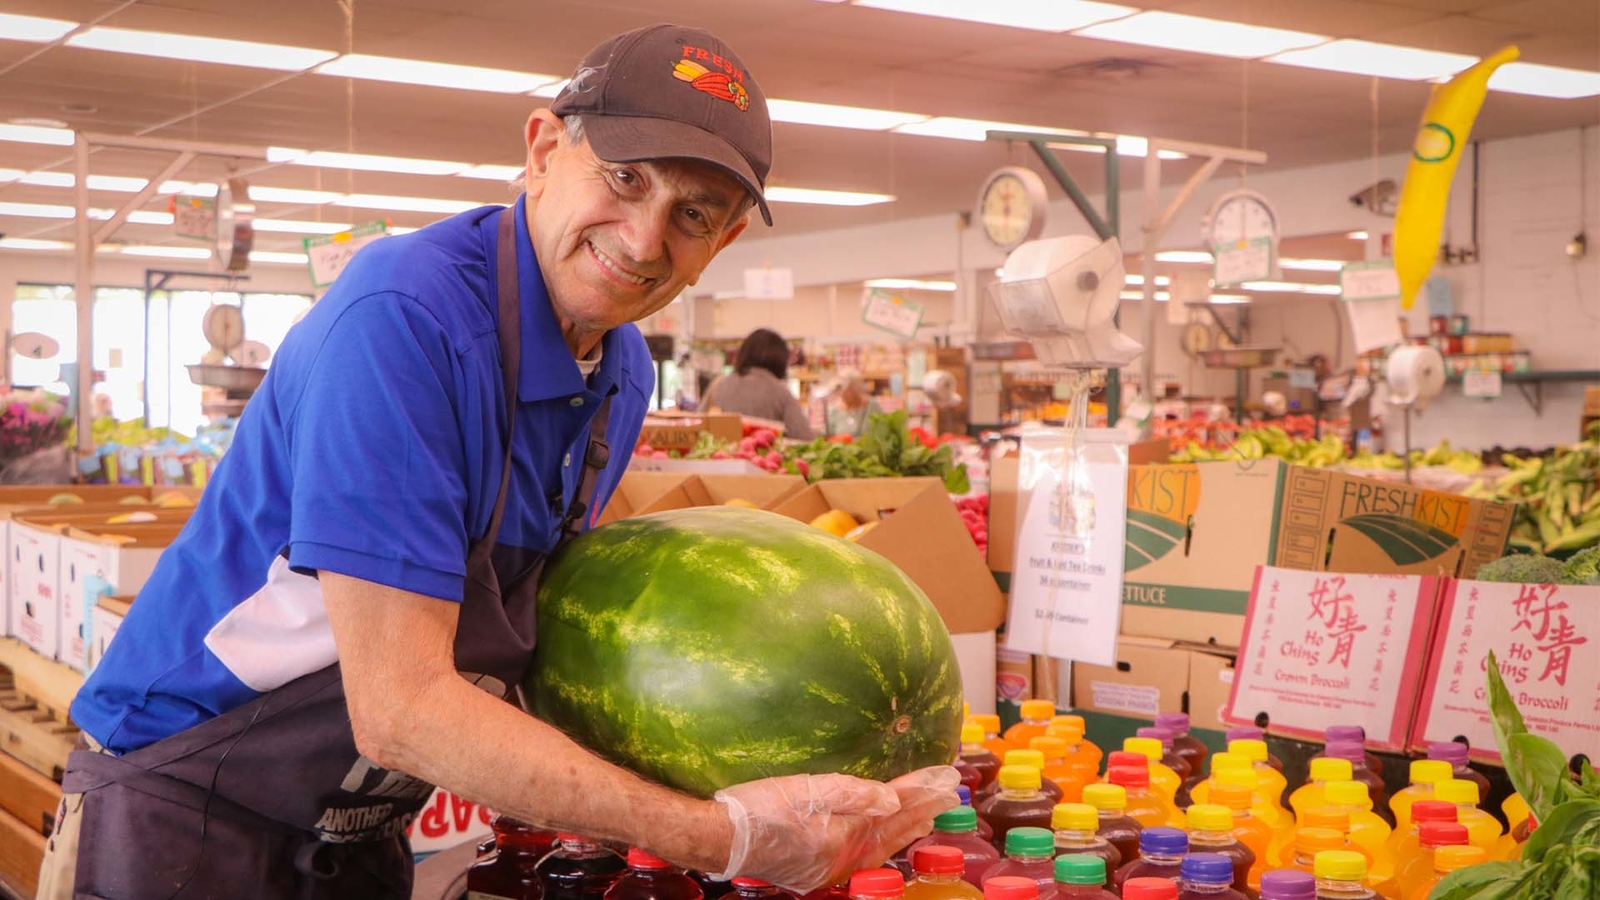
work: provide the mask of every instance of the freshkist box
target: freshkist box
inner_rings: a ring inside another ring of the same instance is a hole
[[[59,582],[59,660],[77,671],[87,671],[87,650],[93,639],[88,610],[91,579],[99,578],[118,594],[136,594],[149,577],[162,553],[181,531],[182,525],[159,523],[144,525],[70,526],[60,539]]]

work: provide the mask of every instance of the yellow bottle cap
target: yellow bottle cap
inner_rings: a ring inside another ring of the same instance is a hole
[[[985,737],[985,733],[982,726],[978,723],[969,721],[962,726],[960,737],[961,744],[981,744]]]
[[[1455,804],[1476,806],[1480,798],[1477,783],[1470,781],[1452,778],[1434,783],[1434,796],[1436,800]]]
[[[1268,749],[1265,741],[1252,739],[1239,739],[1228,742],[1228,752],[1243,757],[1253,764],[1268,762]]]
[[[1435,852],[1435,867],[1437,871],[1447,873],[1487,861],[1487,854],[1480,847],[1455,845],[1438,848]]]
[[[1314,864],[1314,874],[1316,878],[1339,881],[1365,881],[1367,874],[1367,858],[1360,853],[1346,850],[1327,850],[1316,853]]]
[[[1098,810],[1088,803],[1066,803],[1056,805],[1052,811],[1052,829],[1057,830],[1085,831],[1094,832],[1099,828]]]
[[[1120,811],[1126,808],[1127,802],[1126,789],[1119,785],[1097,783],[1084,786],[1082,794],[1083,802],[1100,811]]]
[[[1251,769],[1251,763],[1245,756],[1231,752],[1221,752],[1210,755],[1210,771],[1213,776],[1227,770],[1234,770],[1247,771]]]
[[[963,720],[971,716],[971,712],[970,707],[970,703],[963,701]]]
[[[1233,825],[1233,811],[1229,807],[1213,803],[1191,805],[1185,814],[1189,832],[1231,832]]]
[[[1295,851],[1297,855],[1311,855],[1326,851],[1344,849],[1346,842],[1345,835],[1341,832],[1325,828],[1301,827],[1295,833]]]
[[[1049,720],[1054,716],[1056,711],[1055,704],[1048,700],[1029,700],[1021,702],[1020,713],[1022,719],[1036,722]]]
[[[1454,773],[1453,766],[1448,762],[1440,760],[1417,760],[1410,763],[1409,772],[1410,779],[1412,784],[1433,784],[1438,782],[1452,779]]]
[[[1258,782],[1258,778],[1255,772],[1249,768],[1235,768],[1233,769],[1224,769],[1213,776],[1213,789],[1223,786],[1237,787],[1253,792]]]
[[[1057,737],[1063,740],[1070,746],[1075,746],[1082,743],[1084,736],[1082,728],[1074,725],[1051,725],[1046,728],[1045,736]]]
[[[1346,834],[1350,829],[1350,819],[1347,811],[1333,807],[1324,806],[1307,810],[1302,817],[1301,822],[1302,827],[1331,829]]]
[[[1060,759],[1064,757],[1067,751],[1067,742],[1061,738],[1048,736],[1033,737],[1029,742],[1029,749],[1040,752],[1045,760]]]
[[[1031,766],[1015,765],[1005,765],[1000,768],[997,777],[998,782],[1002,789],[1025,791],[1031,790],[1036,791],[1041,787],[1041,777],[1039,769]]]
[[[1158,762],[1162,759],[1164,751],[1160,740],[1152,738],[1131,737],[1124,740],[1123,747],[1124,751],[1143,755],[1152,762]]]
[[[1051,724],[1055,726],[1075,726],[1081,731],[1086,732],[1086,725],[1082,716],[1074,714],[1063,714],[1051,717]]]
[[[1037,770],[1042,769],[1045,763],[1044,754],[1037,750],[1011,750],[1006,752],[1003,762],[1005,766],[1028,766]]]
[[[1353,768],[1350,760],[1333,758],[1315,758],[1310,761],[1310,780],[1316,782],[1351,781],[1353,776]]]
[[[1349,807],[1354,806],[1370,809],[1372,805],[1368,788],[1363,782],[1345,780],[1328,782],[1324,787],[1324,793],[1327,800],[1331,805]]]
[[[1242,811],[1251,809],[1253,801],[1253,785],[1230,784],[1225,782],[1213,784],[1209,794],[1210,802],[1226,807],[1232,811]]]

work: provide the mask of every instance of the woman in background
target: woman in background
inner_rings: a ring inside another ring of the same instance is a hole
[[[757,329],[749,334],[739,347],[735,358],[734,373],[720,377],[711,385],[699,407],[783,422],[785,437],[806,442],[814,438],[813,430],[805,412],[786,384],[790,348],[777,333],[767,329]]]
[[[881,409],[869,393],[867,383],[858,371],[843,370],[832,392],[832,398],[826,413],[826,433],[830,436],[847,435],[853,438],[858,437],[863,433],[869,415],[882,413]]]

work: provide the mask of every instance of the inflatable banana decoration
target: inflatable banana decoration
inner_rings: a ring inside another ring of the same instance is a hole
[[[1402,307],[1410,310],[1437,257],[1451,184],[1471,129],[1486,96],[1488,79],[1498,67],[1519,57],[1519,49],[1512,44],[1435,88],[1423,115],[1396,212],[1393,257],[1401,288]]]

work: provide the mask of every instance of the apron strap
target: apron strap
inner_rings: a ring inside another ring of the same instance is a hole
[[[504,446],[502,476],[485,536],[470,550],[468,570],[472,571],[473,557],[485,563],[490,559],[502,522],[511,478],[520,370],[520,296],[515,238],[515,207],[507,207],[501,215],[498,229],[496,261],[496,283],[499,321],[498,334],[504,390],[507,407],[507,428]]]
[[[574,501],[562,523],[559,541],[562,546],[580,533],[586,515],[591,515],[600,474],[605,470],[610,458],[610,449],[606,439],[611,408],[611,395],[607,394],[590,426],[589,440],[585,454],[584,463]]]

